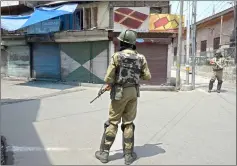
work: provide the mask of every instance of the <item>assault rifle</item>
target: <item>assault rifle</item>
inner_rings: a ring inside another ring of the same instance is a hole
[[[92,103],[97,99],[104,93],[109,90],[111,89],[109,88],[111,87],[107,86],[103,89],[101,88],[98,94],[90,103],[91,104]]]

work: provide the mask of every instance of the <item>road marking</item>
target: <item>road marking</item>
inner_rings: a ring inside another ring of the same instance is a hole
[[[79,151],[92,150],[92,148],[78,148],[74,149],[72,148],[68,148],[52,147],[43,148],[39,147],[35,147],[19,146],[9,146],[7,149],[7,151],[18,152],[42,152],[46,151],[53,152],[51,151],[58,152],[73,151]]]

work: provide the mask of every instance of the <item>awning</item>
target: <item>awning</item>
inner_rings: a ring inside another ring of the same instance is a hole
[[[77,7],[77,4],[67,4],[56,7],[47,7],[35,8],[35,10],[31,15],[27,16],[1,16],[1,28],[8,31],[13,31],[24,28],[31,25],[44,21],[57,17],[64,15],[73,13]]]

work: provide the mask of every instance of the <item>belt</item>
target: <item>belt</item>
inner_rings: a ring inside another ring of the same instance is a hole
[[[114,85],[119,85],[123,87],[123,88],[134,87],[139,86],[136,84],[122,84],[124,85],[120,84],[116,84]]]

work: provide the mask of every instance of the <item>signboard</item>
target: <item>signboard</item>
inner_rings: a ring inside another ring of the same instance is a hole
[[[30,26],[27,29],[27,34],[46,34],[52,32],[56,32],[60,31],[60,23],[61,23],[60,19],[50,19],[52,20],[48,20],[41,22],[38,23]]]
[[[178,30],[180,17],[179,15],[165,14],[150,14],[149,21],[149,31],[152,32],[165,32],[174,33],[178,33]],[[184,27],[184,16],[182,19],[182,27]]]
[[[148,28],[149,22],[149,18],[150,8],[148,7],[114,7],[114,12],[113,10],[114,16],[114,32],[120,32],[123,30],[128,29],[132,29],[138,32],[148,32],[149,30],[149,26]]]

